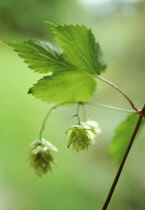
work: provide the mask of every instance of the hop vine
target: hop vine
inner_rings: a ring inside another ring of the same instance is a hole
[[[54,105],[50,109],[47,114],[42,123],[38,139],[33,142],[30,146],[29,157],[28,159],[31,166],[38,176],[41,176],[52,170],[52,164],[55,164],[53,153],[57,152],[58,150],[53,144],[43,138],[43,134],[47,120],[53,110],[60,106],[77,104],[76,116],[79,122],[68,128],[67,133],[68,142],[66,146],[71,147],[75,153],[81,151],[87,151],[91,145],[96,141],[97,137],[101,132],[99,125],[96,121],[80,119],[79,111],[80,105],[91,105],[130,113],[124,121],[116,128],[114,137],[109,148],[109,150],[115,162],[120,165],[113,183],[106,200],[103,206],[102,210],[106,210],[114,190],[135,137],[140,127],[143,127],[145,114],[145,104],[142,109],[137,108],[134,103],[126,93],[116,85],[99,75],[105,72],[107,65],[100,47],[99,43],[96,43],[92,30],[83,25],[64,25],[54,24],[47,22],[53,33],[57,42],[60,46],[60,50],[47,41],[34,40],[30,40],[10,42],[2,42],[4,43],[14,48],[14,49],[24,60],[34,72],[47,74],[29,89],[28,94],[31,94],[37,98]],[[104,82],[119,92],[131,106],[132,110],[128,110],[120,108],[89,101],[97,89],[97,80]],[[131,138],[128,145],[128,136],[131,136]]]

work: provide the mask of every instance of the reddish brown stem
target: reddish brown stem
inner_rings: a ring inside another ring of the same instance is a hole
[[[112,197],[112,196],[117,184],[122,171],[127,158],[130,150],[134,141],[135,138],[137,134],[142,121],[143,117],[145,117],[145,104],[144,106],[140,112],[139,113],[139,117],[135,127],[131,138],[125,152],[120,165],[118,169],[117,173],[114,180],[109,192],[109,193],[103,206],[102,210],[106,210],[109,204]]]

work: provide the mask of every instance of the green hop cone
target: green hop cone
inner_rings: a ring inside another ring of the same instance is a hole
[[[92,132],[96,135],[100,134],[102,132],[100,127],[98,123],[95,121],[89,120],[82,123],[85,125],[89,125],[87,126],[91,127]]]
[[[81,124],[86,125],[90,127],[93,134],[91,139],[92,139],[91,143],[96,143],[96,136],[102,132],[102,131],[99,125],[96,121],[89,120],[84,122]]]
[[[70,127],[67,131],[68,139],[68,145],[67,143],[68,149],[72,144],[73,151],[75,152],[79,152],[81,150],[87,151],[91,141],[94,139],[94,135],[93,132],[92,132],[90,127],[86,125],[81,124],[79,125],[74,125]]]
[[[36,140],[30,145],[30,149],[29,160],[31,166],[34,170],[38,176],[43,176],[41,175],[48,173],[46,172],[51,171],[51,163],[54,163],[54,161],[53,157],[52,152],[56,152],[58,151],[56,147],[46,140],[45,139],[39,140],[40,139]]]

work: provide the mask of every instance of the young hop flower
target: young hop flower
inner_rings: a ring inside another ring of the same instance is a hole
[[[98,123],[95,121],[87,120],[89,121],[85,121],[84,124],[89,126],[90,127],[91,127],[92,132],[96,135],[100,134],[102,132],[100,127]]]
[[[87,151],[91,141],[94,139],[94,135],[91,129],[92,128],[87,125],[79,124],[81,125],[74,125],[70,127],[67,131],[68,138],[69,140],[67,145],[69,149],[70,145],[72,145],[73,149],[74,152],[79,152],[81,150]]]
[[[96,143],[96,136],[102,132],[100,128],[98,123],[95,121],[89,120],[84,122],[81,124],[86,125],[90,127],[93,134],[91,139],[92,139],[91,143]]]
[[[58,151],[56,147],[46,140],[45,139],[39,140],[40,139],[36,140],[30,145],[30,149],[29,160],[31,166],[34,170],[38,176],[41,176],[51,170],[51,163],[54,163],[54,158],[53,160],[52,152],[56,152]]]

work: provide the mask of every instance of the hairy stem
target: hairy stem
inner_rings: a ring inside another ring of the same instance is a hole
[[[117,86],[108,80],[98,75],[96,75],[96,79],[97,78],[104,82],[108,84],[114,88],[122,94],[128,101],[134,110],[139,111],[135,106],[133,102],[126,94],[126,93]]]
[[[143,117],[145,117],[145,104],[144,106],[140,112],[138,120],[135,127],[131,138],[125,152],[120,165],[118,169],[117,173],[114,180],[109,192],[109,193],[103,206],[102,210],[106,210],[109,204],[112,197],[114,191],[117,184],[123,168],[127,158],[130,150],[131,148],[137,133],[138,133],[139,128],[141,124]]]

